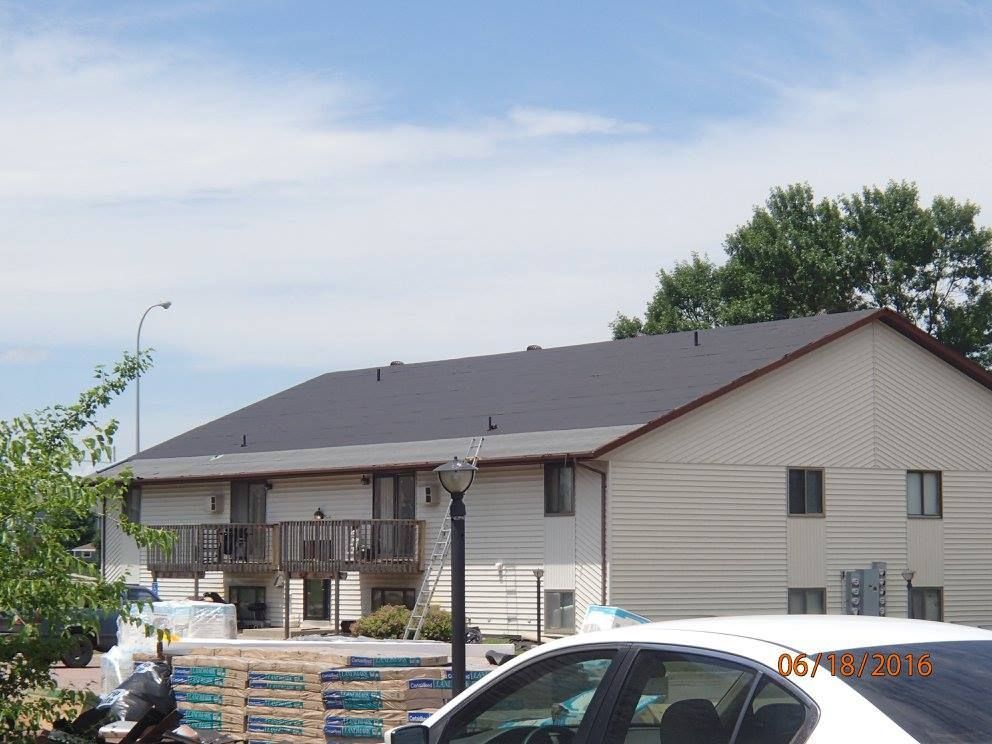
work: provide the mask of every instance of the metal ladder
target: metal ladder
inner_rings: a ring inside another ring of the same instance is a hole
[[[418,640],[429,608],[446,563],[451,544],[450,501],[432,549],[427,568],[403,636],[404,640]],[[472,439],[466,459],[474,465],[478,462],[484,438]]]

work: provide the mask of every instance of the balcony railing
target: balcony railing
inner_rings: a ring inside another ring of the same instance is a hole
[[[206,524],[157,526],[176,534],[172,549],[149,548],[147,555],[148,570],[161,576],[199,575],[206,571],[219,571],[237,573],[261,573],[286,570],[294,577],[326,577],[338,572],[415,573],[421,571],[425,528],[424,522],[416,520],[313,520],[266,524]]]
[[[278,542],[279,538],[278,526],[267,524],[200,524],[192,525],[161,526],[157,528],[171,531],[177,536],[170,551],[152,547],[148,551],[148,567],[150,571],[161,574],[178,573],[201,573],[205,571],[222,571],[244,573],[257,573],[277,570],[279,554]]]
[[[282,543],[281,568],[295,577],[326,575],[339,571],[391,573],[414,573],[421,570],[424,523],[416,520],[313,520],[281,523]]]

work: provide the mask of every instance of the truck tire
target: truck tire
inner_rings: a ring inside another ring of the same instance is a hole
[[[62,657],[63,664],[69,668],[82,668],[88,666],[93,657],[94,651],[94,645],[92,641],[88,636],[78,633],[74,633],[69,638],[71,646]]]

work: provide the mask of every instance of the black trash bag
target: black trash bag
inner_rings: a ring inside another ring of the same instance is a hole
[[[106,720],[138,721],[150,710],[155,710],[163,716],[176,709],[176,702],[171,685],[169,665],[163,662],[142,662],[136,665],[133,674],[114,690],[101,697],[96,709],[106,711]]]
[[[472,626],[466,629],[466,637],[465,642],[471,644],[477,644],[482,643],[483,639],[480,627]]]

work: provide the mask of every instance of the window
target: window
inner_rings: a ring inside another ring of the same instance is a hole
[[[304,584],[304,619],[313,620],[330,620],[330,580],[324,579],[305,579]]]
[[[770,742],[793,742],[796,735],[813,715],[811,710],[799,699],[779,684],[766,675],[759,683],[755,694],[745,712],[735,744],[766,744]],[[810,720],[810,728],[816,721]]]
[[[821,588],[797,588],[799,589],[788,589],[788,614],[825,614],[825,589]]]
[[[757,673],[749,667],[714,657],[670,651],[650,651],[639,652],[627,679],[619,687],[621,691],[607,727],[609,744],[622,744],[628,742],[672,742],[728,742],[745,708]]]
[[[264,524],[266,520],[267,485],[263,482],[253,482],[241,481],[231,483],[231,505],[230,520],[231,524]]]
[[[142,492],[140,486],[134,486],[129,489],[124,498],[124,514],[127,519],[134,523],[140,523],[141,517],[141,508]]]
[[[416,590],[411,588],[402,588],[398,589],[384,588],[373,588],[371,591],[371,602],[373,612],[383,606],[389,605],[404,606],[408,609],[412,610],[414,608],[416,596]]]
[[[128,587],[126,591],[126,597],[129,602],[136,602],[147,603],[155,601],[158,601],[154,594],[150,591],[142,587]]]
[[[574,591],[545,591],[545,614],[544,623],[546,629],[574,631],[575,625]]]
[[[942,607],[942,588],[936,587],[918,587],[914,586],[911,590],[911,599],[913,618],[922,620],[943,621]]]
[[[229,586],[228,591],[229,601],[237,606],[246,608],[252,604],[265,603],[265,587],[261,586]]]
[[[455,712],[440,738],[439,744],[454,744],[458,742],[496,741],[519,742],[531,736],[536,728],[555,727],[555,740],[565,743],[574,739],[593,704],[597,692],[611,666],[615,651],[611,649],[600,649],[560,655],[529,664],[514,672],[481,693]],[[566,728],[572,736],[564,736]]]
[[[574,469],[570,464],[554,463],[547,463],[544,467],[545,515],[574,515]]]
[[[898,674],[872,675],[866,671],[863,675],[837,676],[853,688],[918,742],[992,742],[992,708],[988,700],[988,692],[992,687],[992,641],[946,641],[903,645],[872,647],[870,665],[875,665],[878,656],[892,665],[891,670],[896,671],[896,660],[901,660]],[[920,660],[925,654],[932,673],[929,677],[919,675]],[[848,650],[859,659],[865,648]],[[912,660],[914,674],[907,673],[908,660]],[[858,740],[858,735],[852,731],[851,741]],[[845,652],[837,651],[837,659]]]
[[[789,468],[788,473],[788,506],[790,515],[823,514],[823,471],[816,469],[807,469]]]
[[[907,492],[908,516],[929,516],[940,517],[942,513],[942,492],[941,473],[933,471],[907,471]]]

